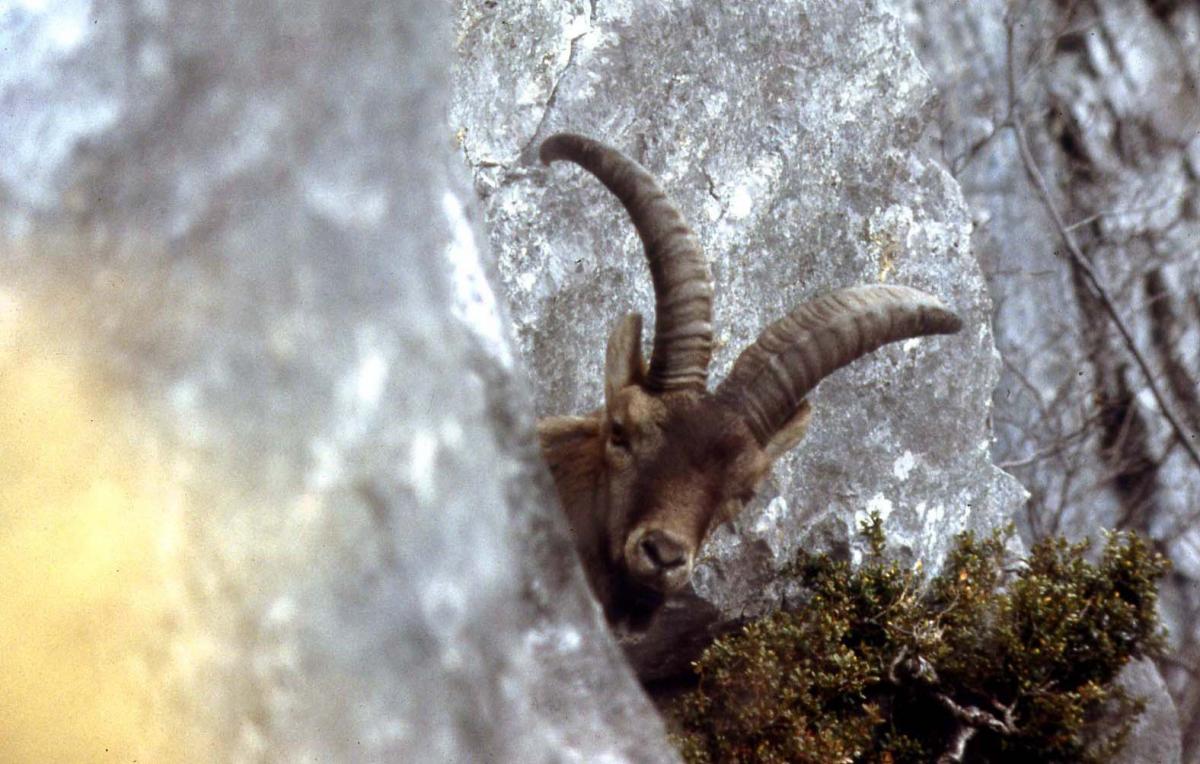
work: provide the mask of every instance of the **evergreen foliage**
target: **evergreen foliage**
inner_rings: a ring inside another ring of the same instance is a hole
[[[1112,534],[1095,563],[1088,560],[1088,544],[1055,539],[1038,543],[1018,566],[1007,559],[1004,534],[960,536],[941,573],[931,580],[886,558],[882,522],[876,516],[862,528],[870,551],[857,569],[823,555],[802,555],[789,570],[811,595],[803,607],[750,622],[742,631],[714,642],[694,665],[697,687],[674,702],[669,710],[677,743],[688,762],[834,762],[887,764],[1061,762],[1105,763],[1122,745],[1143,706],[1112,683],[1127,661],[1161,651],[1165,635],[1156,618],[1157,583],[1168,569],[1166,561],[1135,535]]]

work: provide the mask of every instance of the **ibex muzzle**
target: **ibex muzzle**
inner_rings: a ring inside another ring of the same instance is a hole
[[[958,332],[961,320],[929,294],[903,286],[859,286],[836,291],[804,303],[771,325],[739,356],[727,378],[712,393],[707,390],[707,372],[712,350],[712,277],[695,235],[647,171],[612,148],[582,136],[557,133],[540,146],[543,163],[566,158],[593,173],[625,206],[643,243],[656,295],[654,342],[647,367],[641,349],[642,319],[637,313],[623,317],[610,335],[605,358],[605,407],[589,416],[547,418],[539,422],[539,436],[591,587],[611,621],[643,622],[667,595],[687,585],[702,542],[714,527],[735,517],[750,499],[776,459],[802,439],[811,411],[804,397],[829,373],[887,343],[919,336]]]

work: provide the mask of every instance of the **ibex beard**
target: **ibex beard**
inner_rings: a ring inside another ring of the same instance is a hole
[[[826,375],[887,343],[919,336],[957,332],[962,322],[935,297],[908,287],[875,285],[843,289],[806,302],[766,328],[738,358],[728,376],[712,393],[707,390],[707,371],[712,349],[712,277],[695,236],[648,172],[612,148],[575,134],[556,134],[541,144],[542,162],[564,159],[576,162],[600,179],[625,206],[643,243],[656,293],[655,339],[648,367],[641,350],[642,316],[626,315],[611,333],[606,349],[603,408],[588,416],[549,417],[539,422],[539,438],[591,588],[610,622],[644,626],[667,597],[688,585],[700,547],[713,528],[736,517],[750,500],[776,460],[802,440],[811,412],[805,396]]]

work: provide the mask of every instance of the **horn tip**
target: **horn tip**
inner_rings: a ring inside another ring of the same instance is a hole
[[[934,319],[933,324],[935,329],[935,333],[942,334],[954,334],[962,330],[964,324],[962,318],[956,313],[944,307],[939,306],[934,315]]]
[[[915,309],[921,327],[920,334],[955,334],[962,330],[964,323],[962,318],[939,298],[926,292],[910,287],[890,287],[906,297],[909,309]]]

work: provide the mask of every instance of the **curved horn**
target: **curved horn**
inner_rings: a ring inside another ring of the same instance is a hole
[[[741,353],[730,373],[716,391],[717,397],[740,413],[762,446],[790,419],[809,392],[828,374],[885,344],[913,337],[958,332],[963,322],[933,296],[909,287],[874,285],[842,289],[804,303],[765,329],[754,343]]]
[[[645,387],[654,391],[687,388],[705,389],[712,344],[711,312],[713,290],[710,270],[697,239],[678,210],[668,199],[649,172],[613,148],[580,135],[561,133],[548,137],[540,146],[540,158],[544,165],[561,158],[579,164],[603,183],[624,205],[642,241],[650,269],[656,297],[654,342]]]

